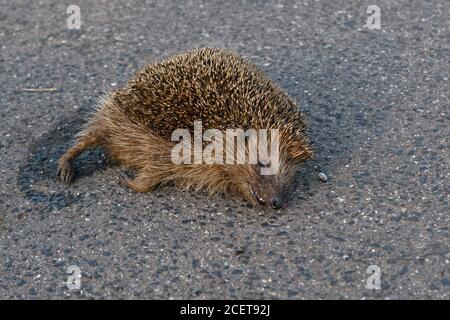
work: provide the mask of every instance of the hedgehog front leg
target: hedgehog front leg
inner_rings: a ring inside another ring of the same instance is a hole
[[[98,135],[84,135],[77,141],[75,145],[66,152],[58,161],[58,165],[57,174],[64,183],[68,183],[72,180],[73,174],[73,170],[72,166],[71,161],[80,154],[87,149],[98,144],[100,139],[99,139]]]

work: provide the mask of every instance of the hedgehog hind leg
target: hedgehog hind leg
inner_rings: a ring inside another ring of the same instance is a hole
[[[81,136],[73,146],[58,160],[58,164],[57,175],[63,183],[69,184],[73,177],[73,173],[72,160],[80,154],[86,150],[90,148],[100,144],[100,135],[95,132],[90,130],[89,132],[81,135]]]
[[[153,190],[160,182],[162,180],[155,177],[150,177],[144,174],[139,174],[134,178],[129,178],[125,173],[121,173],[119,179],[119,183],[123,186],[128,188],[136,192],[144,193]]]

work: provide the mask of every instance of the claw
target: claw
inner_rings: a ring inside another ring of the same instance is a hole
[[[71,165],[70,162],[65,161],[59,163],[57,171],[57,175],[63,183],[69,184],[71,181],[73,177],[73,170]]]
[[[120,172],[119,175],[119,184],[123,187],[131,188],[130,187],[130,179],[124,172]]]

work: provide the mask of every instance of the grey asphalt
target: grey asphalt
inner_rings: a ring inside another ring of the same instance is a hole
[[[445,0],[427,1],[238,1],[76,1],[81,10],[81,30],[69,30],[66,25],[68,1],[0,0],[0,171],[0,299],[78,299],[83,298],[214,299],[450,299],[449,139],[450,2]],[[88,152],[76,161],[77,180],[68,188],[55,179],[56,160],[66,150],[100,95],[125,84],[130,75],[145,64],[191,48],[208,46],[231,48],[255,62],[296,99],[308,117],[316,158],[300,170],[287,207],[279,211],[251,208],[239,199],[180,191],[169,186],[148,194],[137,194],[118,186],[119,168],[108,165],[100,149]],[[68,266],[77,265],[82,275],[81,290],[69,290],[66,284]],[[365,28],[369,4],[377,4],[381,10],[381,29]],[[369,265],[380,266],[381,289],[366,288]],[[25,88],[56,88],[55,92],[27,92]],[[318,178],[321,171],[329,177],[326,183]]]

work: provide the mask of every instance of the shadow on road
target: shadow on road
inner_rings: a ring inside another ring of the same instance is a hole
[[[29,152],[29,156],[19,170],[17,185],[20,191],[24,193],[26,197],[34,203],[41,203],[56,209],[60,209],[69,205],[74,201],[74,195],[61,183],[61,192],[57,192],[52,194],[47,194],[32,186],[39,183],[38,182],[47,180],[59,181],[56,175],[57,165],[57,161],[68,149],[72,145],[75,136],[79,131],[85,121],[81,116],[75,114],[70,118],[63,118],[56,127],[43,136],[40,140],[32,144]],[[85,176],[91,175],[94,171],[105,169],[108,163],[106,158],[102,149],[98,148],[89,150],[79,156],[73,164],[75,172],[75,179],[79,179]],[[87,114],[87,109],[85,108],[78,112],[82,115]]]

